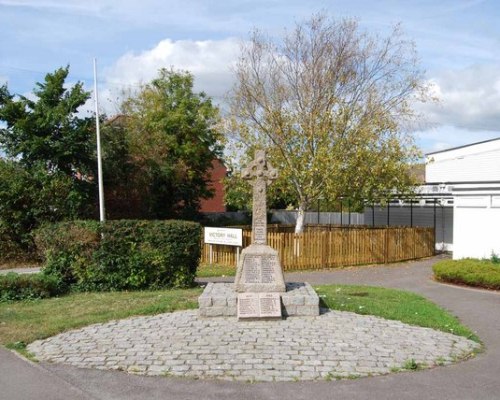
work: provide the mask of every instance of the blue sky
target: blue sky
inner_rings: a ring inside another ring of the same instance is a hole
[[[205,91],[217,100],[229,89],[232,81],[230,66],[237,59],[239,42],[255,27],[279,36],[283,29],[307,18],[313,13],[323,10],[335,17],[356,17],[367,31],[384,34],[400,21],[407,36],[415,41],[426,78],[432,85],[441,102],[418,107],[425,119],[416,133],[417,143],[424,152],[500,137],[500,2],[493,0],[424,0],[418,1],[374,0],[317,0],[190,1],[148,0],[0,0],[0,83],[7,82],[11,92],[25,94],[30,92],[36,81],[42,81],[45,74],[61,66],[70,65],[70,81],[84,81],[88,89],[92,88],[92,61],[95,56],[98,61],[100,97],[107,112],[111,114],[116,111],[117,99],[121,90],[133,87],[154,77],[158,68],[171,66],[192,71],[195,75],[197,89]]]

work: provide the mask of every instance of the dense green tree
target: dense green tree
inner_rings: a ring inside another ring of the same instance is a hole
[[[95,142],[93,132],[93,121],[78,114],[79,109],[89,99],[89,93],[83,90],[82,84],[78,83],[67,89],[65,84],[70,68],[66,66],[46,75],[43,83],[37,83],[32,96],[11,95],[6,84],[0,87],[0,152],[7,159],[0,159],[0,243],[3,258],[11,258],[17,255],[4,249],[13,249],[17,252],[29,252],[32,248],[33,244],[30,232],[42,223],[62,220],[91,213],[95,208],[93,192],[95,187],[93,180],[95,165]]]
[[[78,110],[89,98],[89,93],[83,90],[83,83],[78,83],[67,89],[65,83],[70,69],[66,66],[46,75],[43,83],[37,83],[33,93],[35,99],[31,99],[25,96],[16,96],[10,93],[6,85],[0,87],[0,121],[4,122],[5,127],[0,128],[0,145],[2,149],[8,156],[18,159],[22,165],[29,167],[39,163],[45,164],[48,170],[60,171],[69,176],[82,175],[88,174],[93,170],[95,162],[93,146],[93,123],[91,118],[84,118],[78,114]]]
[[[194,93],[193,88],[193,77],[190,73],[161,69],[157,78],[145,85],[136,93],[130,94],[122,105],[123,117],[119,128],[125,130],[129,161],[133,166],[128,176],[131,186],[136,188],[146,215],[151,218],[184,217],[194,217],[199,207],[199,201],[212,195],[207,186],[213,159],[220,156],[222,150],[220,133],[218,129],[219,117],[218,110],[204,93]]]
[[[315,15],[308,22],[298,24],[281,39],[272,38],[257,32],[243,45],[241,57],[235,69],[236,83],[230,95],[229,132],[235,135],[235,144],[250,148],[263,147],[279,172],[279,181],[272,184],[294,192],[299,212],[296,228],[297,233],[302,232],[304,212],[321,198],[332,199],[347,195],[357,203],[360,199],[377,197],[391,189],[405,190],[412,184],[406,164],[418,156],[408,124],[417,116],[413,107],[416,102],[427,98],[427,89],[417,64],[413,44],[403,37],[398,27],[387,37],[374,36],[362,31],[354,20],[332,20],[323,15]],[[246,152],[239,148],[239,154]]]

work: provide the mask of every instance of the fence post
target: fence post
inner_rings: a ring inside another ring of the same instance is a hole
[[[387,228],[390,224],[390,202],[388,199],[387,206]]]
[[[320,224],[320,201],[322,200],[318,199],[318,203],[317,218],[317,222],[319,226]]]
[[[352,225],[351,224],[351,201],[349,197],[348,199],[348,226]]]
[[[389,227],[388,225],[385,229],[385,240],[384,263],[386,263],[388,262],[389,254],[389,245],[388,247],[389,241]]]
[[[413,203],[411,199],[410,202],[410,227],[413,227]]]
[[[342,198],[340,198],[340,225],[343,226],[343,205]]]
[[[434,237],[434,250],[436,247],[437,238],[436,225],[436,198],[434,198],[433,205],[433,219]]]

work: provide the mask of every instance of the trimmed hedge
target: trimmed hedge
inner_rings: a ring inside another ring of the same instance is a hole
[[[62,293],[59,283],[59,281],[56,277],[46,276],[42,274],[22,274],[10,273],[6,275],[0,276],[0,302],[7,301],[40,299],[43,298],[52,297]]]
[[[163,221],[129,220],[118,220],[101,223],[94,221],[74,221],[45,226],[35,231],[35,242],[45,257],[45,263],[42,272],[59,280],[62,284],[77,290],[92,291],[127,290],[185,287],[193,285],[200,256],[201,225],[193,222],[171,220]]]
[[[500,290],[500,264],[489,260],[466,259],[460,260],[444,260],[437,263],[433,266],[434,275],[437,280],[457,284],[461,284],[491,289]]]

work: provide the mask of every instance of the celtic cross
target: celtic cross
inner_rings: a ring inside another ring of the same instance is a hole
[[[265,245],[267,242],[267,220],[266,191],[267,185],[277,178],[277,172],[266,159],[266,155],[264,150],[257,150],[255,153],[255,158],[247,167],[242,170],[242,178],[248,180],[255,179],[252,183],[253,187],[253,200],[252,237],[252,243]]]

